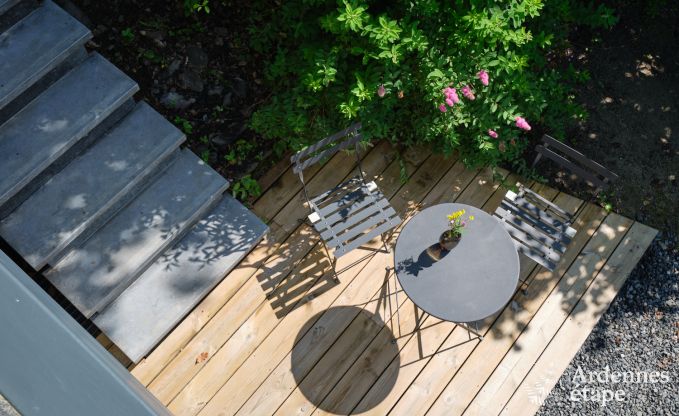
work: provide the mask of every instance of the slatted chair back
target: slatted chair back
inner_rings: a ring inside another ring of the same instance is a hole
[[[361,124],[355,123],[349,127],[318,142],[292,156],[293,171],[299,175],[310,211],[308,219],[323,240],[328,258],[332,261],[328,248],[333,248],[335,258],[339,258],[354,249],[367,243],[377,236],[381,236],[384,247],[388,250],[383,234],[398,226],[401,221],[394,209],[390,206],[388,200],[379,190],[374,182],[366,182],[361,168],[360,145],[361,136],[360,132]],[[304,180],[303,170],[351,146],[355,147],[359,174],[335,187],[316,196],[309,196]]]
[[[548,135],[542,136],[542,144],[536,146],[537,155],[533,163],[533,167],[544,157],[550,159],[594,188],[595,195],[605,189],[619,177],[598,163],[588,158],[581,153]]]
[[[495,213],[513,239],[518,252],[530,258],[550,271],[554,271],[576,232],[566,220],[541,209],[534,204],[527,198],[511,191],[508,191]]]
[[[359,150],[359,145],[363,135],[360,134],[361,122],[353,124],[345,129],[323,139],[291,156],[291,161],[293,165],[293,172],[299,175],[301,175],[305,169],[315,164],[328,159],[341,150],[354,146],[356,150],[358,160],[360,163]]]

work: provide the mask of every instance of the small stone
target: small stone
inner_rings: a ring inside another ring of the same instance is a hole
[[[230,92],[224,96],[222,103],[223,108],[224,107],[229,107],[232,103],[232,93]]]
[[[193,67],[199,69],[205,68],[208,63],[208,57],[204,50],[198,46],[193,45],[186,48],[186,55],[188,59],[188,64]]]
[[[224,88],[220,85],[214,85],[208,89],[208,95],[211,96],[221,96]]]
[[[176,73],[179,69],[181,66],[181,60],[177,59],[174,59],[168,66],[166,70],[166,73],[168,77],[170,77]]]
[[[232,137],[226,137],[220,133],[215,133],[209,137],[210,142],[214,145],[220,147],[225,147],[232,143],[235,139]]]
[[[197,92],[202,92],[204,88],[204,84],[203,81],[198,73],[192,70],[186,70],[180,74],[179,79],[179,83],[182,88],[190,90]]]
[[[232,79],[231,88],[234,93],[235,94],[240,98],[244,98],[247,94],[247,86],[246,82],[242,79],[238,77],[236,77]]]
[[[178,109],[182,110],[185,109],[197,101],[193,98],[187,99],[182,95],[173,91],[171,91],[166,93],[161,97],[160,101],[162,105],[168,108],[173,109]]]

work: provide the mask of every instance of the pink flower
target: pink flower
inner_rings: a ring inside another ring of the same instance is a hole
[[[443,113],[447,112],[447,107],[444,105],[446,104],[442,104],[437,108]]]
[[[495,139],[499,138],[498,137],[498,133],[495,131],[491,129],[489,129],[487,133],[489,136]]]
[[[462,88],[462,93],[465,97],[466,98],[470,100],[475,100],[475,96],[472,91],[471,88],[467,85]]]
[[[489,77],[488,73],[484,70],[480,70],[477,74],[478,79],[479,79],[484,86],[487,86],[489,83]]]
[[[523,117],[517,116],[515,117],[516,125],[517,127],[521,129],[526,131],[530,131],[531,129],[531,127]]]
[[[382,83],[378,88],[377,93],[379,97],[384,97],[386,93],[385,87]]]
[[[453,107],[455,103],[451,98],[446,98],[446,100],[445,100],[447,105],[451,107]]]
[[[460,224],[462,227],[466,227],[467,223],[466,225],[466,221],[461,221]]]
[[[444,94],[446,98],[446,101],[450,100],[453,104],[447,104],[452,107],[454,103],[455,104],[459,103],[459,98],[457,94],[456,89],[448,87],[444,89]]]

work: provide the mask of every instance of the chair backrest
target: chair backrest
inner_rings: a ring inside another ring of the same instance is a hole
[[[517,251],[525,255],[551,271],[555,269],[561,257],[565,252],[567,246],[575,235],[576,231],[570,227],[569,223],[539,208],[526,198],[509,190],[495,212],[495,216],[503,222],[505,228],[514,240]]]
[[[291,156],[291,161],[293,165],[293,173],[300,174],[305,169],[321,161],[329,158],[341,150],[345,149],[353,145],[359,150],[359,143],[362,138],[360,133],[361,123],[359,122],[353,124],[345,129],[323,139]]]
[[[536,146],[537,156],[533,163],[534,167],[543,156],[555,162],[571,173],[577,176],[595,189],[595,194],[606,188],[619,177],[616,174],[572,148],[557,140],[545,134],[542,138],[542,144]]]

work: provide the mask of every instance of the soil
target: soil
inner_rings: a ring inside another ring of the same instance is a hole
[[[188,147],[233,183],[244,175],[261,176],[276,159],[271,150],[272,144],[254,134],[247,126],[252,111],[269,93],[262,88],[258,63],[245,61],[247,45],[247,7],[213,7],[210,13],[185,14],[182,1],[143,1],[129,0],[107,1],[83,0],[56,0],[59,4],[89,27],[95,36],[87,45],[89,50],[98,52],[111,61],[139,84],[140,90],[135,99],[146,101],[186,133]]]
[[[89,47],[105,56],[137,81],[141,88],[138,99],[143,99],[187,132],[188,146],[230,180],[249,174],[256,178],[262,175],[277,158],[270,151],[273,144],[254,134],[247,126],[250,114],[271,93],[262,85],[260,59],[244,60],[253,53],[248,49],[247,6],[229,7],[214,1],[210,13],[185,14],[181,2],[121,0],[116,1],[72,0],[75,7],[66,8],[91,27],[95,36]],[[617,212],[669,233],[674,239],[679,233],[679,183],[679,71],[679,3],[668,0],[626,0],[611,2],[621,20],[611,30],[596,32],[574,32],[572,38],[573,63],[590,78],[576,90],[576,98],[589,112],[588,120],[571,129],[566,142],[619,175],[619,179],[603,199]],[[591,196],[566,182],[552,184],[586,198]],[[537,166],[544,177],[554,177],[553,172],[544,162]],[[70,0],[61,0],[62,5],[70,6]]]
[[[611,30],[593,34],[588,38],[580,36],[571,40],[581,69],[588,72],[591,78],[576,91],[576,99],[584,105],[589,115],[588,120],[572,130],[568,139],[575,148],[620,176],[605,198],[612,204],[614,211],[668,233],[675,241],[679,231],[679,137],[679,24],[679,3],[670,1],[649,1],[611,2],[621,20]]]

